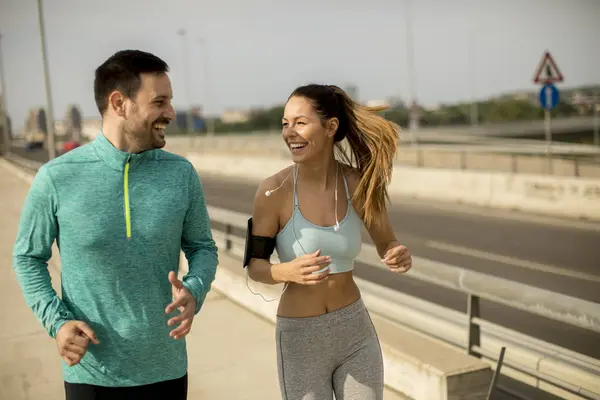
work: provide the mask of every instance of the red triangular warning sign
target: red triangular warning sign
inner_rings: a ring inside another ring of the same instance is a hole
[[[537,69],[534,77],[533,82],[537,84],[547,84],[552,83],[563,82],[564,78],[562,74],[558,68],[554,60],[549,51],[546,51],[542,57]]]

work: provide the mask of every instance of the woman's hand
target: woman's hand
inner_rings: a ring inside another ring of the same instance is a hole
[[[316,285],[327,279],[329,272],[328,267],[325,271],[318,273],[313,273],[327,267],[330,263],[332,259],[328,256],[319,256],[321,250],[317,250],[316,252],[298,257],[292,261],[285,263],[278,264],[273,266],[273,272],[275,280],[282,282],[292,282],[304,285]]]
[[[404,273],[410,270],[412,266],[412,257],[410,252],[406,246],[401,245],[396,242],[392,242],[388,247],[384,255],[384,257],[381,261],[393,272]]]

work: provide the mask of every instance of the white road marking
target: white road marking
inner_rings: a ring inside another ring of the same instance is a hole
[[[515,258],[488,252],[441,242],[431,240],[426,242],[427,246],[436,249],[455,253],[492,261],[495,261],[527,269],[583,280],[593,282],[600,283],[600,276],[590,274],[568,269]]]
[[[392,199],[392,205],[402,212],[405,209],[435,210],[435,211],[458,216],[463,216],[472,215],[489,219],[508,220],[523,224],[548,225],[562,228],[573,229],[595,232],[600,232],[600,221],[584,220],[572,218],[554,216],[500,208],[471,205],[465,203],[434,201],[427,199],[417,199],[406,197],[397,197]]]

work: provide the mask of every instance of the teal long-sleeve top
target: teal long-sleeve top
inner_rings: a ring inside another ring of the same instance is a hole
[[[165,308],[172,300],[172,291],[168,276],[169,271],[178,271],[181,250],[188,261],[189,271],[181,280],[195,298],[198,313],[214,279],[218,261],[217,248],[213,239],[201,183],[197,173],[189,161],[183,157],[158,149],[132,154],[116,149],[101,132],[93,141],[52,160],[40,168],[33,181],[24,203],[14,250],[13,267],[27,303],[51,337],[55,338],[58,330],[68,320],[85,321],[95,332],[101,344],[90,343],[80,363],[71,367],[62,361],[63,378],[68,382],[117,387],[142,385],[181,377],[187,372],[186,339],[175,340],[168,335],[175,327],[166,324],[178,311],[166,315]],[[61,261],[61,300],[52,287],[47,263],[56,239]]]

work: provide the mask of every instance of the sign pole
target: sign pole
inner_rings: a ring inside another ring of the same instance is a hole
[[[12,148],[12,141],[11,136],[9,130],[7,113],[6,104],[7,104],[6,97],[6,87],[4,75],[2,52],[2,36],[0,33],[0,127],[2,128],[4,145],[2,149],[0,149],[0,153],[9,153]]]
[[[548,86],[544,88],[546,92],[545,117],[545,132],[546,146],[547,170],[550,175],[552,172],[552,143],[551,120],[552,97],[551,88]]]
[[[593,96],[593,115],[594,137],[594,145],[596,146],[600,146],[600,140],[599,123],[598,108],[599,104],[598,102],[599,98],[597,90]]]
[[[539,93],[539,99],[540,105],[544,110],[544,119],[546,147],[547,169],[548,174],[552,174],[552,139],[551,110],[557,106],[560,100],[560,94],[554,83],[563,82],[564,78],[552,56],[548,50],[543,55],[538,65],[533,81],[534,83],[543,85]]]

